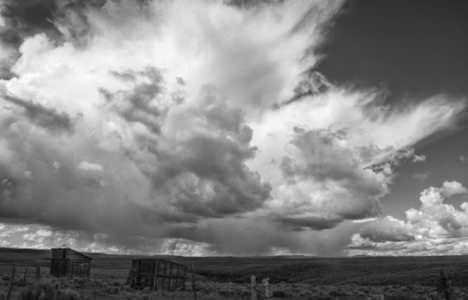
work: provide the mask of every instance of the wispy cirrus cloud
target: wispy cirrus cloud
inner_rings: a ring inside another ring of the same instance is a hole
[[[413,174],[412,178],[419,181],[424,181],[428,179],[431,175],[431,172],[424,172],[426,173],[421,173]]]

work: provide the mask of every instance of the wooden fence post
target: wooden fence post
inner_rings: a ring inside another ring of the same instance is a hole
[[[197,297],[195,288],[194,273],[194,266],[192,263],[192,287],[194,298],[194,300],[197,300]]]
[[[179,264],[176,264],[176,275],[175,284],[176,288],[179,287]]]
[[[134,282],[135,274],[136,272],[134,268],[131,268],[129,271],[129,273],[127,277],[126,283],[124,284],[129,285],[131,286],[129,287],[134,287]]]
[[[149,282],[150,290],[154,290],[154,285],[155,269],[155,260],[151,259],[150,262],[150,273]]]
[[[36,263],[36,278],[38,281],[41,277],[41,269],[39,263]]]
[[[6,298],[6,300],[10,300],[11,298],[11,296],[13,285],[15,273],[15,266],[12,267],[10,282]]]
[[[184,272],[183,287],[184,292],[186,287],[187,277],[188,267],[184,266]]]
[[[256,278],[253,274],[251,277],[251,300],[257,300],[256,283]]]
[[[441,281],[441,288],[445,298],[445,300],[452,300],[452,285],[451,281],[448,277],[447,273],[445,269],[441,269],[440,271]]]
[[[262,280],[262,282],[264,289],[264,294],[266,299],[271,299],[272,295],[269,283],[269,278],[266,278]]]
[[[23,280],[23,283],[26,284],[26,280],[28,271],[28,268],[25,268]]]
[[[149,283],[150,271],[149,273],[150,269],[150,261],[151,260],[148,259],[144,260],[146,266],[145,271],[145,282],[144,287],[148,287],[150,286]]]
[[[167,288],[165,287],[166,283],[167,267],[166,261],[164,260],[162,260],[163,264],[163,273],[164,275],[162,277],[162,282],[161,286],[162,286],[161,290],[163,291]]]
[[[155,290],[157,291],[162,289],[159,287],[158,286],[158,282],[160,267],[160,260],[159,258],[156,262],[156,266],[155,277]]]
[[[169,276],[168,291],[171,291],[172,289],[172,274],[173,264],[174,263],[170,262],[169,269]]]

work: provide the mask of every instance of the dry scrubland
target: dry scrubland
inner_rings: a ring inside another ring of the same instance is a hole
[[[194,265],[196,274],[195,279],[198,299],[250,299],[250,275],[256,275],[259,281],[266,277],[270,278],[274,299],[376,299],[376,295],[384,295],[386,299],[443,299],[437,290],[439,278],[439,269],[444,268],[448,271],[455,287],[456,299],[468,299],[468,256],[434,257],[373,258],[369,257],[357,258],[273,257],[240,258],[232,257],[190,258],[165,256],[164,258],[181,264]],[[130,267],[133,256],[122,256],[98,254],[86,254],[93,258],[91,275],[90,279],[76,278],[51,278],[48,274],[46,259],[50,258],[50,251],[0,249],[0,300],[5,298],[10,279],[11,265],[17,265],[12,299],[175,299],[193,299],[191,281],[187,282],[185,291],[157,292],[146,290],[135,291],[124,284]],[[37,260],[43,261],[41,281],[36,280],[34,267]],[[28,272],[24,280],[24,271],[27,266]],[[259,285],[258,290],[260,295],[262,289]]]

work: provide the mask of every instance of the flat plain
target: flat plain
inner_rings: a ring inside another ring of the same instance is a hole
[[[398,257],[353,257],[331,258],[296,256],[252,257],[201,257],[153,256],[150,258],[162,258],[194,268],[194,281],[198,299],[250,299],[250,276],[256,276],[258,284],[257,288],[259,299],[264,299],[261,280],[268,277],[270,280],[273,299],[377,299],[381,294],[387,299],[442,299],[442,295],[438,288],[440,284],[439,270],[445,269],[449,275],[456,299],[468,299],[468,256]],[[167,291],[134,290],[125,284],[133,258],[146,258],[142,256],[120,255],[112,255],[96,253],[84,253],[93,259],[90,279],[49,277],[49,260],[52,253],[48,250],[37,250],[0,248],[0,300],[6,298],[6,293],[11,280],[11,268],[15,266],[15,280],[13,286],[12,299],[40,299],[27,294],[33,294],[32,290],[47,287],[63,291],[62,299],[193,299],[192,277],[189,273],[185,290]],[[36,279],[35,268],[37,262],[41,267],[41,279]]]

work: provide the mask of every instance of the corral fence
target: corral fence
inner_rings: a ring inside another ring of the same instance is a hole
[[[147,287],[151,290],[164,290],[171,291],[178,288],[184,289],[187,278],[187,267],[183,265],[161,259],[132,259],[132,266],[129,272],[126,283],[127,284],[136,289],[142,289]]]
[[[52,259],[50,267],[50,275],[57,277],[63,277],[67,276],[74,277],[89,277],[90,275],[91,264],[90,261],[78,261],[67,259]]]
[[[269,299],[273,299],[273,294],[270,287],[269,278],[262,279],[261,285],[257,284],[256,276],[251,275],[251,279],[250,284],[251,300]],[[445,269],[440,269],[440,275],[439,282],[437,288],[438,293],[442,296],[444,300],[455,300],[454,291],[450,277]],[[385,295],[372,295],[374,296],[370,296],[365,300],[385,300]],[[296,298],[289,298],[287,299],[301,300],[310,299],[309,297],[303,298],[298,297]]]
[[[56,277],[90,277],[91,264],[92,258],[74,250],[70,248],[54,248],[51,250],[52,256],[50,267],[50,275]]]
[[[36,260],[35,265],[15,264],[11,265],[10,273],[7,286],[6,295],[5,300],[12,300],[12,293],[15,285],[22,287],[26,285],[29,279],[30,281],[31,276],[37,280],[41,280],[41,270],[44,266],[44,263]]]

